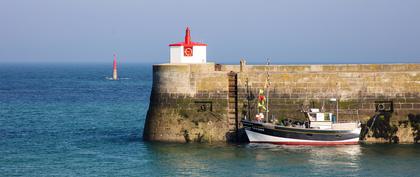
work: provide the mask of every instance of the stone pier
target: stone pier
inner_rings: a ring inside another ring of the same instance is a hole
[[[362,138],[369,142],[389,142],[412,143],[419,139],[418,125],[420,121],[420,64],[355,64],[313,65],[246,65],[243,61],[242,65],[221,65],[212,63],[202,64],[159,64],[153,66],[153,85],[144,133],[144,139],[152,141],[183,142],[220,142],[235,141],[242,138],[237,133],[240,128],[240,119],[247,115],[255,115],[256,109],[256,99],[246,99],[256,97],[258,89],[263,88],[266,81],[268,71],[271,82],[269,96],[270,119],[282,119],[286,118],[303,119],[302,108],[315,107],[337,114],[337,102],[330,102],[330,98],[336,98],[338,102],[338,121],[350,121],[359,120],[369,128]],[[375,134],[374,130],[379,131],[381,127],[371,127],[372,117],[378,114],[378,106],[384,102],[387,110],[392,103],[392,113],[385,115],[377,120],[388,123],[391,128],[385,126],[389,131]],[[231,80],[234,74],[235,80]]]

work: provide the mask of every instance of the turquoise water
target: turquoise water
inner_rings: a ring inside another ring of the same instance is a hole
[[[0,176],[7,176],[420,176],[420,145],[365,145],[325,147],[257,145],[251,144],[214,144],[210,145],[200,144],[180,144],[143,142],[141,137],[146,113],[148,105],[152,79],[151,74],[151,65],[141,64],[120,64],[119,75],[124,79],[117,81],[111,81],[107,79],[111,74],[112,64],[2,64],[0,68]]]

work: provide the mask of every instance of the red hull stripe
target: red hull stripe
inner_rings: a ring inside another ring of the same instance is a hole
[[[288,145],[303,145],[320,146],[326,146],[343,145],[355,145],[359,143],[357,142],[272,142],[258,141],[254,141],[250,143],[267,143],[271,144]]]

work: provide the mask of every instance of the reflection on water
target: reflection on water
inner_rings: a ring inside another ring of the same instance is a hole
[[[282,146],[266,144],[226,145],[178,144],[170,144],[152,143],[149,148],[158,158],[156,163],[161,166],[160,170],[165,171],[165,174],[190,175],[194,176],[206,174],[230,174],[234,175],[241,174],[251,174],[268,175],[272,174],[295,175],[302,173],[309,173],[316,176],[321,175],[330,174],[340,168],[341,173],[334,173],[350,176],[355,172],[360,170],[361,145],[323,147],[299,146]],[[236,168],[235,172],[231,171]]]
[[[317,174],[321,175],[326,173],[326,171],[332,171],[339,170],[343,175],[347,174],[347,176],[354,176],[356,172],[360,170],[361,145],[351,145],[347,146],[343,146],[325,147],[313,148],[308,152],[310,156],[307,163],[313,166],[313,174]]]
[[[271,156],[267,154],[273,155],[272,152],[278,152],[274,155],[276,155],[280,158],[284,158],[287,165],[285,166],[294,166],[305,165],[307,169],[313,175],[323,175],[328,174],[332,171],[336,171],[336,169],[340,169],[340,173],[347,176],[352,176],[355,172],[360,170],[359,163],[360,165],[361,149],[361,145],[339,146],[329,146],[325,147],[313,146],[297,146],[277,145],[263,144],[265,145],[255,144],[251,144],[247,147],[257,149],[255,152],[257,162],[261,160],[270,160]]]
[[[292,176],[379,176],[383,175],[390,176],[399,176],[404,173],[411,174],[409,170],[414,165],[419,157],[420,150],[417,148],[391,148],[380,145],[358,145],[336,146],[321,147],[307,146],[292,146],[261,144],[229,145],[222,144],[214,145],[192,144],[174,144],[150,143],[148,147],[151,153],[153,153],[157,160],[153,162],[158,166],[160,174],[166,175],[217,176]],[[392,152],[399,151],[396,154],[406,154],[404,158],[394,158],[395,153],[387,156],[386,151]],[[407,164],[397,169],[394,160],[404,161],[403,163],[397,162],[401,165],[405,163]],[[406,155],[411,153],[411,158]],[[414,175],[418,172],[412,172]]]

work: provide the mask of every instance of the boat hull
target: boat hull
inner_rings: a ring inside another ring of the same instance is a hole
[[[269,143],[274,144],[297,145],[345,145],[358,144],[359,140],[360,130],[359,128],[354,130],[320,130],[312,129],[296,128],[275,126],[271,127],[267,127],[260,123],[242,122],[244,123],[245,131],[251,143]]]
[[[329,141],[309,140],[299,139],[287,138],[272,136],[259,133],[248,130],[245,130],[247,135],[250,142],[251,143],[268,143],[272,144],[293,145],[316,145],[320,146],[329,145],[349,145],[358,144],[359,140],[359,137],[350,139],[335,141]]]

